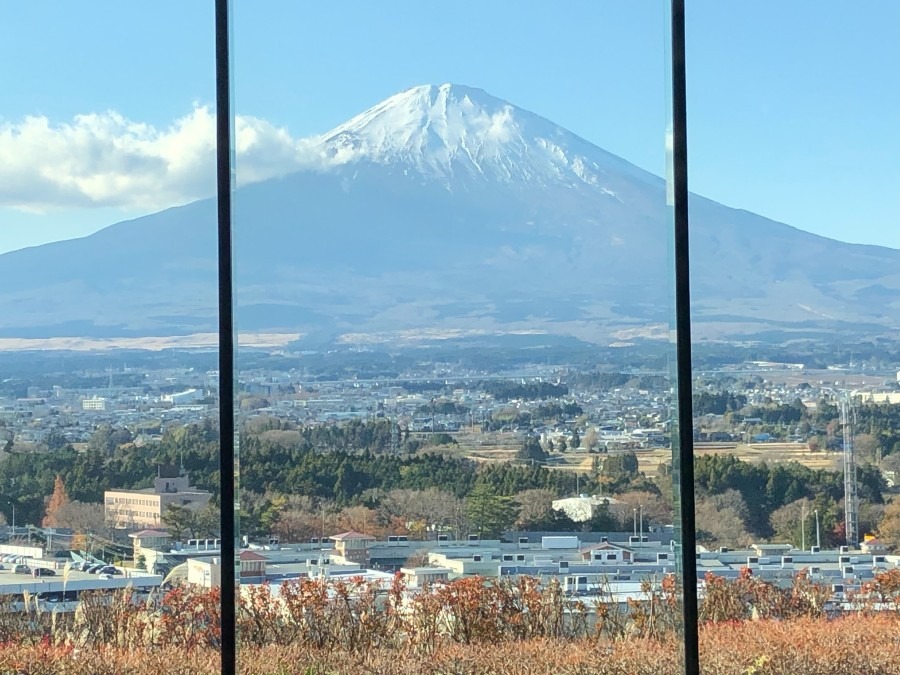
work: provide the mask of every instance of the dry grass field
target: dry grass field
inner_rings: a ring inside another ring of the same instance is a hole
[[[452,434],[459,444],[459,448],[452,453],[462,457],[466,457],[481,462],[503,462],[515,459],[516,454],[522,445],[522,440],[514,433],[508,432],[504,433],[496,432],[481,433],[480,431],[463,430]]]
[[[781,463],[796,462],[813,469],[839,470],[840,456],[832,452],[811,452],[804,443],[725,444],[721,443],[695,444],[695,456],[719,454],[735,455],[740,460],[751,463]],[[667,449],[637,450],[640,470],[652,476],[660,463],[671,461],[671,450]]]
[[[840,470],[840,455],[832,452],[811,452],[805,443],[765,443],[755,444],[733,443],[700,443],[695,446],[695,455],[730,454],[737,456],[740,460],[752,463],[779,463],[796,462],[813,469]],[[521,439],[514,433],[482,433],[478,431],[466,430],[452,434],[460,445],[452,454],[473,459],[480,462],[501,462],[513,460],[521,445]],[[568,452],[564,454],[554,453],[554,460],[548,468],[585,472],[590,472],[594,455],[583,450]],[[640,470],[649,476],[654,476],[660,463],[671,462],[671,450],[667,448],[636,449]]]

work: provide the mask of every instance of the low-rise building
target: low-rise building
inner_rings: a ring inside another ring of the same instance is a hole
[[[197,402],[203,400],[205,396],[203,390],[193,388],[187,390],[175,393],[163,395],[160,399],[166,403],[170,403],[173,405],[184,405]]]
[[[108,398],[96,396],[83,399],[82,402],[82,411],[103,412],[109,410],[109,402]]]
[[[146,529],[127,535],[132,539],[135,557],[140,556],[143,549],[157,549],[167,547],[172,538],[167,531],[155,529]]]
[[[554,510],[562,512],[574,522],[578,523],[590,521],[594,514],[599,510],[620,502],[616,500],[608,497],[594,495],[578,495],[580,496],[553,500],[551,505]]]
[[[428,566],[429,567],[401,568],[400,572],[407,585],[412,588],[420,588],[430,584],[448,582],[451,571],[449,568],[445,568]]]
[[[212,493],[190,486],[188,477],[182,472],[172,475],[163,475],[174,473],[161,471],[155,479],[153,487],[142,490],[109,490],[104,493],[104,501],[105,515],[107,522],[117,529],[157,529],[162,523],[162,516],[170,505],[175,505],[199,510],[205,507],[212,497]]]
[[[369,543],[375,541],[374,537],[354,531],[350,531],[333,536],[329,538],[335,542],[335,555],[345,561],[365,566],[369,565]]]

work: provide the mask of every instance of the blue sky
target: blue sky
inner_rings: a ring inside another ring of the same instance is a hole
[[[238,113],[256,118],[262,134],[285,128],[293,138],[323,132],[391,94],[417,84],[451,82],[475,86],[546,117],[645,168],[661,174],[666,113],[666,29],[662,2],[570,0],[562,12],[545,2],[490,3],[354,2],[236,1],[235,6],[235,106]],[[81,3],[4,3],[0,24],[0,251],[85,234],[116,221],[212,192],[208,141],[214,97],[212,2],[161,0],[151,4],[97,0]],[[828,0],[748,3],[690,0],[688,10],[689,153],[691,190],[717,200],[838,239],[900,247],[900,73],[900,2],[879,0],[853,4]],[[116,150],[153,143],[164,163],[138,166]],[[99,166],[106,172],[99,181],[91,170]]]

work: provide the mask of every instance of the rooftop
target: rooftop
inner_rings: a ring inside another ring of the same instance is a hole
[[[128,536],[132,538],[150,538],[152,537],[157,538],[170,537],[169,533],[165,530],[148,529],[129,534]]]
[[[350,531],[328,537],[332,540],[337,541],[363,540],[375,541],[375,537],[354,531]]]
[[[253,551],[242,551],[239,556],[240,561],[267,561],[268,558]]]

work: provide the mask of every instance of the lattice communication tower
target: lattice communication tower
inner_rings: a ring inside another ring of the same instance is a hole
[[[854,428],[856,411],[848,399],[843,397],[840,405],[843,434],[843,460],[844,480],[846,545],[853,549],[857,548],[859,543],[858,516],[858,485],[854,446]]]

